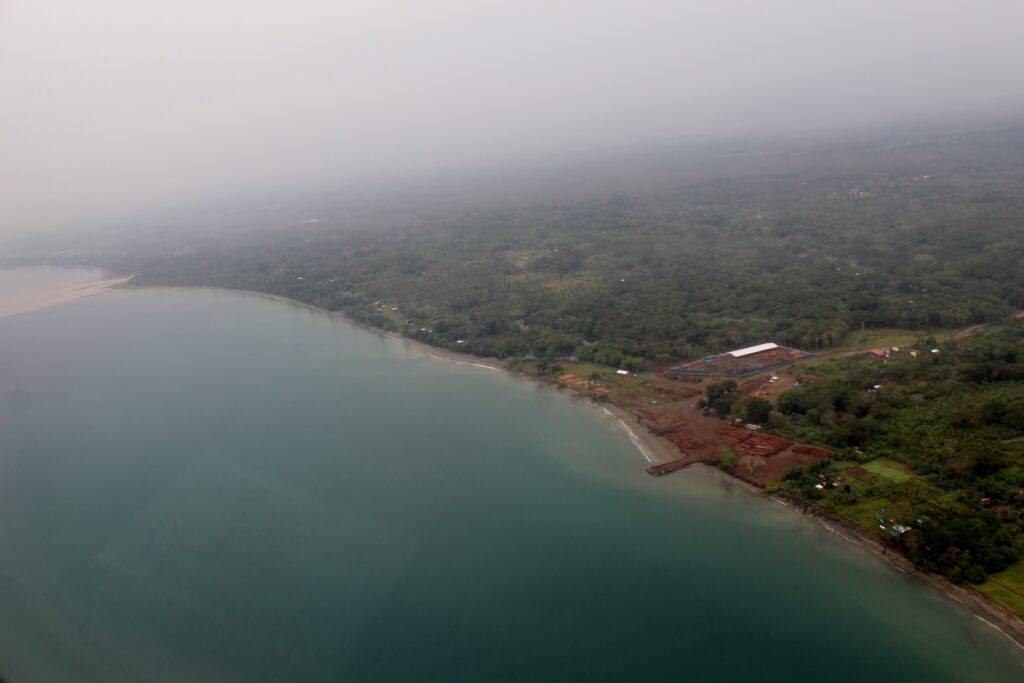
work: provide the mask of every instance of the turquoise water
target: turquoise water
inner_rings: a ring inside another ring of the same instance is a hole
[[[617,423],[588,406],[501,373],[447,362],[315,311],[250,295],[198,290],[122,291],[0,320],[0,672],[13,683],[36,681],[808,681],[1021,681],[1024,664],[1016,648],[949,601],[785,508],[693,470],[655,480],[644,473],[645,462]]]

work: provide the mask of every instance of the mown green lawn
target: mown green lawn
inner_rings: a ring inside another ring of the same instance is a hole
[[[884,459],[877,459],[860,465],[861,468],[890,480],[896,483],[901,483],[909,480],[915,476],[910,470],[903,465],[892,460]]]
[[[1024,560],[1001,572],[989,576],[987,580],[977,588],[993,601],[1007,607],[1024,616]]]

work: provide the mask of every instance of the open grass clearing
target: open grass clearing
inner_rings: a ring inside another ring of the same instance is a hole
[[[884,459],[877,459],[860,465],[861,468],[897,483],[901,483],[912,479],[915,475],[906,466],[892,460]]]
[[[832,465],[840,469],[846,469],[860,466],[860,462],[845,460],[833,460]]]
[[[1003,571],[989,576],[985,582],[977,587],[981,592],[994,601],[1007,607],[1024,617],[1024,562],[1020,562]]]
[[[941,342],[956,335],[960,330],[914,330],[894,328],[880,328],[878,329],[856,330],[848,334],[842,343],[840,348],[865,350],[871,348],[882,348],[912,346],[920,340],[934,337],[936,341]]]
[[[862,527],[884,533],[879,527],[879,518],[885,519],[887,529],[891,518],[897,523],[906,523],[914,514],[909,500],[891,500],[887,498],[875,498],[862,501],[853,505],[838,509],[839,514]]]

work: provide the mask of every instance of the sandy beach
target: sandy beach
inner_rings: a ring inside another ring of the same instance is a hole
[[[124,276],[81,282],[72,282],[56,284],[44,288],[6,294],[0,293],[0,317],[15,315],[42,309],[105,293],[113,288],[127,283],[132,276]]]

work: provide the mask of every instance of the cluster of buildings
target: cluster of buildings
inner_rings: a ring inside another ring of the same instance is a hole
[[[867,351],[868,355],[880,360],[888,360],[901,352],[900,347],[893,346],[886,348],[874,348]],[[912,357],[916,358],[921,353],[916,349],[910,349],[907,353]],[[939,348],[930,349],[930,354],[940,354]]]

